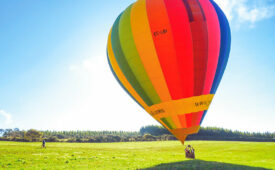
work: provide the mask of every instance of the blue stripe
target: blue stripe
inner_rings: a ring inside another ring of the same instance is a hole
[[[112,73],[117,81],[124,90],[137,104],[144,109],[140,104],[128,91],[121,82],[115,73],[112,67],[109,59],[108,52],[107,53],[107,58],[110,69],[111,69]]]
[[[221,40],[220,53],[217,67],[215,76],[212,87],[210,92],[211,94],[215,94],[220,83],[226,67],[228,61],[231,45],[231,36],[230,27],[227,19],[225,15],[215,2],[212,0],[210,0],[216,11],[219,19],[221,34]],[[207,112],[208,111],[204,111],[200,124],[202,124],[203,121]]]
[[[215,9],[217,13],[219,20],[220,24],[221,36],[221,41],[220,54],[216,72],[215,76],[211,90],[210,94],[215,94],[219,85],[223,75],[228,61],[231,45],[231,34],[229,24],[227,19],[225,15],[215,2],[211,0],[210,2],[211,2]]]

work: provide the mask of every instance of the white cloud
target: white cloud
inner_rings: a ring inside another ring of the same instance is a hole
[[[8,113],[3,110],[0,110],[0,116],[3,116],[5,120],[5,124],[7,125],[12,123],[13,121],[12,122],[12,118],[11,114]]]
[[[274,6],[268,6],[270,7],[265,6],[261,7],[257,7],[249,9],[247,6],[243,5],[238,8],[238,15],[241,22],[243,22],[247,21],[253,24],[258,21],[265,19],[267,19],[273,16],[274,14]]]
[[[275,2],[270,1],[266,0],[216,0],[217,3],[222,9],[225,13],[231,23],[235,21],[238,25],[241,24],[248,23],[251,25],[249,26],[254,26],[255,23],[259,21],[273,17],[275,14]]]
[[[237,4],[241,2],[243,0],[215,0],[215,1],[219,6],[225,13],[229,20],[232,20],[234,16],[233,13],[234,13],[234,9],[237,5]]]

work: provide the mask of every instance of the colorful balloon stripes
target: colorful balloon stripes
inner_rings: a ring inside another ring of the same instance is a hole
[[[211,0],[138,0],[118,16],[109,34],[107,50],[109,64],[114,75],[121,85],[134,100],[142,106],[145,110],[183,142],[187,135],[198,132],[201,123],[211,102],[223,75],[228,60],[231,41],[229,24],[225,16],[219,7]]]

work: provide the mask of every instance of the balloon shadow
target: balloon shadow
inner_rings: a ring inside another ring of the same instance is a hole
[[[202,170],[206,169],[213,170],[267,170],[266,168],[258,167],[253,167],[242,165],[233,164],[217,162],[212,161],[194,160],[189,160],[185,161],[171,163],[167,163],[156,165],[157,166],[141,169],[142,170]]]

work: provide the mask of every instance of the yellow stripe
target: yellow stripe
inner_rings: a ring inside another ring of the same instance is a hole
[[[174,100],[154,105],[149,107],[146,111],[150,114],[156,119],[159,120],[164,117],[172,117],[185,114],[190,113],[208,110],[210,104],[214,96],[213,94],[208,94],[210,95],[204,95],[187,98],[182,99],[178,100]],[[178,122],[174,122],[177,124],[178,126]]]
[[[140,95],[147,104],[150,105],[161,103],[161,100],[158,95],[148,76],[143,64],[138,53],[132,32],[131,23],[131,9],[132,5],[125,10],[120,19],[119,26],[119,39],[122,52],[124,55],[124,59],[126,63],[121,65],[120,63],[120,59],[116,56],[115,56],[124,74],[133,87]],[[140,85],[142,90],[145,94],[151,101],[153,103],[149,104],[140,92],[131,81],[127,75],[130,72],[124,72],[127,71],[123,69],[122,65],[128,65],[130,70],[133,74],[132,75],[137,81],[136,83]]]
[[[132,31],[134,39],[140,58],[149,77],[155,89],[159,96],[162,101],[163,102],[171,100],[171,97],[163,75],[161,67],[158,58],[153,41],[150,28],[148,21],[146,9],[146,0],[138,0],[133,6],[131,12],[131,23]]]
[[[138,94],[136,92],[126,78],[123,74],[121,70],[118,65],[113,52],[111,41],[111,35],[112,29],[109,34],[108,41],[108,47],[107,45],[108,54],[110,61],[112,67],[117,76],[121,82],[131,95],[141,104],[144,109],[147,109],[148,107]]]

